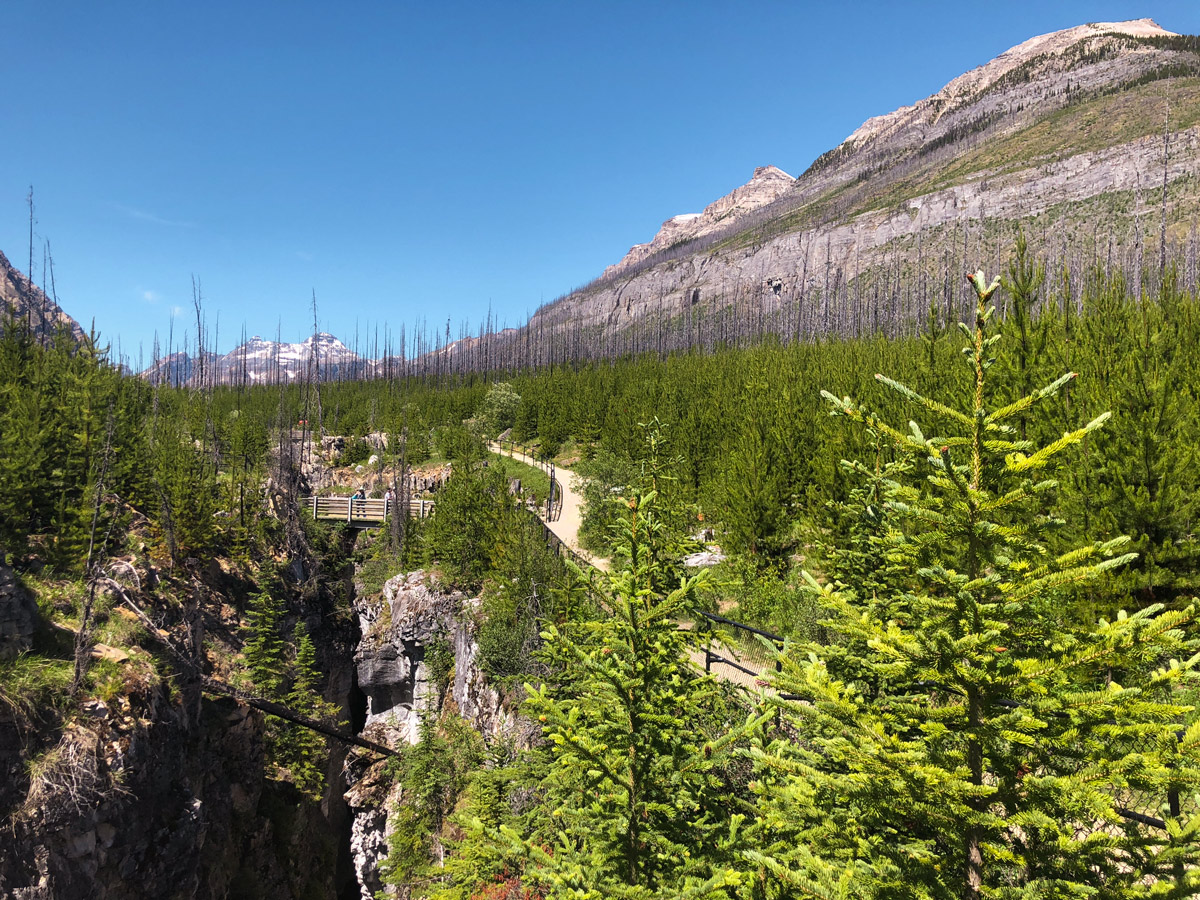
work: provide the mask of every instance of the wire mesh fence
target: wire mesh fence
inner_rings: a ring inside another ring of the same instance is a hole
[[[783,647],[783,640],[781,636],[711,613],[700,612],[695,626],[700,633],[704,651],[704,665],[705,671],[739,684],[764,686],[770,674],[778,670],[779,664],[775,650]]]

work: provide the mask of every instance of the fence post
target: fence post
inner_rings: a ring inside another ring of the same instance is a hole
[[[1168,803],[1170,815],[1177,821],[1181,812],[1180,805],[1179,792],[1177,787],[1173,785],[1168,790]],[[1183,884],[1185,873],[1182,859],[1176,859],[1173,865],[1173,873],[1176,886],[1179,887]]]
[[[318,504],[318,498],[315,492],[312,497],[312,512],[314,520],[317,518]]]
[[[777,730],[781,729],[781,709],[777,707],[776,711],[775,722]],[[775,671],[778,677],[782,670],[782,661],[781,657],[777,657],[775,664]],[[776,647],[777,653],[782,653],[783,648],[781,643],[776,643]],[[776,690],[778,693],[778,678],[776,681]]]
[[[347,499],[347,523],[352,525],[352,511],[353,497],[349,496]]]

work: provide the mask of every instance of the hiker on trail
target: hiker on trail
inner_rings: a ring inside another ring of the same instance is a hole
[[[362,489],[356,489],[356,490],[351,497],[352,500],[360,500],[364,499],[364,495]]]
[[[394,503],[395,499],[395,495],[393,489],[389,487],[386,491],[384,496],[385,504],[385,510],[389,510]]]

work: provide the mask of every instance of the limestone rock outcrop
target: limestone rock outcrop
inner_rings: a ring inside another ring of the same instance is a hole
[[[79,324],[67,314],[26,275],[12,265],[4,254],[0,252],[0,328],[10,312],[14,319],[27,323],[36,337],[48,338],[61,331],[67,333],[72,341],[84,341],[85,335]]]
[[[479,649],[474,637],[479,601],[460,592],[439,590],[426,572],[418,570],[389,578],[379,596],[358,596],[354,603],[363,637],[355,654],[359,687],[368,699],[363,736],[392,747],[419,742],[422,717],[440,712],[460,717],[486,739],[502,735],[528,740],[519,730],[527,723],[510,707],[502,693],[490,684],[479,662]],[[352,756],[345,767],[346,799],[353,812],[351,856],[363,900],[371,900],[383,887],[378,870],[388,851],[386,841],[394,826],[392,813],[403,800],[399,785],[385,774],[385,763]],[[436,646],[443,668],[452,653],[452,673],[442,668],[443,684],[437,684],[430,658]]]
[[[440,710],[442,702],[453,702],[458,713],[482,734],[493,736],[512,726],[515,718],[503,709],[502,696],[487,680],[478,663],[478,649],[474,636],[474,618],[479,601],[457,591],[443,592],[430,584],[428,573],[420,570],[396,575],[385,583],[381,596],[356,599],[355,606],[363,636],[355,655],[359,687],[367,697],[366,729],[381,724],[406,743],[413,744],[420,740],[420,720],[423,713]],[[435,644],[441,652],[453,653],[453,680],[448,680],[445,698],[434,683],[427,655]]]

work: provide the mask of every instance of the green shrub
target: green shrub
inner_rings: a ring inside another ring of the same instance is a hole
[[[343,449],[338,456],[338,464],[344,466],[351,466],[366,462],[371,456],[373,451],[371,445],[361,438],[348,438]]]

